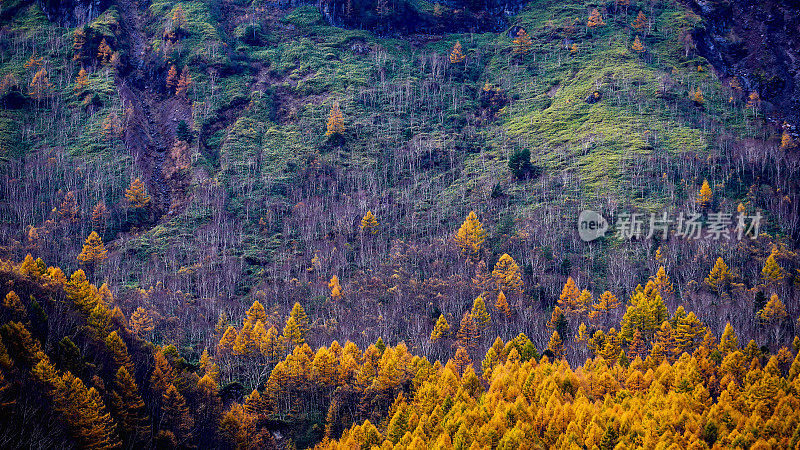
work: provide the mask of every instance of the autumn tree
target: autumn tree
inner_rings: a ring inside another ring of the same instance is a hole
[[[330,295],[332,300],[337,301],[342,298],[342,292],[338,277],[337,275],[333,275],[328,285],[330,291]]]
[[[435,342],[445,338],[449,337],[450,331],[450,327],[446,319],[441,313],[431,333],[430,338],[431,342]]]
[[[83,68],[81,68],[78,75],[75,80],[73,88],[74,92],[83,92],[88,86],[88,75],[87,71]]]
[[[290,318],[293,318],[299,329],[301,333],[305,338],[309,330],[310,321],[303,307],[296,301],[290,313]]]
[[[491,318],[486,308],[485,303],[483,298],[479,296],[474,301],[470,313],[479,331],[483,331],[491,322]]]
[[[511,256],[507,254],[503,254],[495,265],[492,274],[498,290],[519,295],[522,291],[523,285],[520,268]]]
[[[598,299],[597,302],[591,305],[591,311],[589,314],[589,318],[596,323],[602,323],[606,326],[609,317],[615,310],[621,306],[621,301],[609,291],[605,291]]]
[[[338,101],[335,101],[329,113],[327,124],[327,128],[325,136],[342,136],[345,130],[342,112]]]
[[[77,259],[80,263],[90,267],[100,264],[107,259],[107,251],[100,236],[93,230],[86,239],[82,250]]]
[[[188,90],[192,82],[192,78],[189,72],[187,67],[184,67],[175,85],[175,90],[176,96],[180,97],[185,99]]]
[[[480,331],[473,317],[469,312],[465,312],[461,321],[459,330],[456,337],[460,346],[467,348],[473,348],[477,345],[477,341],[480,335]]]
[[[582,312],[586,306],[579,301],[580,299],[581,293],[572,277],[568,277],[558,301],[558,303],[567,314],[574,312]]]
[[[730,284],[732,275],[727,265],[720,256],[718,257],[708,276],[704,279],[704,284],[709,287],[714,291],[721,294],[725,291]]]
[[[784,279],[785,275],[784,271],[777,262],[775,257],[778,253],[777,248],[773,246],[773,248],[769,256],[766,260],[761,272],[763,280],[768,284],[778,284]]]
[[[104,202],[99,202],[93,207],[91,219],[92,225],[95,230],[104,230],[105,228],[108,215],[108,211]]]
[[[554,357],[557,359],[563,358],[564,354],[564,348],[562,339],[558,332],[559,331],[553,331],[547,347],[547,351],[548,350],[553,353]]]
[[[378,230],[378,222],[372,211],[368,211],[361,220],[360,224],[360,228],[364,233],[377,234]]]
[[[632,49],[637,52],[642,54],[645,50],[645,48],[640,39],[638,35],[637,35],[632,45]]]
[[[459,229],[456,235],[455,240],[463,254],[474,257],[479,256],[485,239],[486,233],[483,228],[474,211],[471,211]]]
[[[49,79],[47,70],[42,66],[34,75],[29,85],[29,95],[40,101],[50,96],[53,86]]]
[[[115,375],[113,387],[110,395],[111,401],[111,409],[119,427],[123,442],[132,445],[144,441],[146,437],[148,420],[144,402],[139,392],[134,378],[125,366],[120,366]]]
[[[530,37],[526,31],[522,28],[520,28],[517,33],[515,38],[513,41],[515,54],[525,54],[529,52],[532,46],[532,41]]]
[[[641,11],[640,10],[634,21],[632,24],[632,27],[637,30],[642,30],[647,26],[648,22],[647,18],[643,12]]]
[[[593,28],[606,25],[600,12],[597,8],[594,8],[590,14],[587,23],[588,28]]]
[[[462,46],[458,40],[456,42],[450,53],[449,58],[451,64],[456,64],[464,62],[466,58],[462,51]]]
[[[512,314],[511,310],[504,293],[501,289],[498,294],[497,299],[494,306],[497,311],[507,318],[510,318]]]
[[[188,406],[184,397],[173,384],[169,384],[162,398],[162,414],[160,428],[173,434],[178,444],[187,444],[191,436],[191,431],[194,425],[194,421],[188,410]]]
[[[140,306],[134,312],[130,317],[128,326],[131,332],[138,337],[144,339],[148,339],[151,333],[154,329],[153,321],[146,309]]]
[[[101,64],[105,66],[111,62],[113,51],[104,37],[98,47],[97,57]]]
[[[177,87],[179,80],[179,74],[177,69],[174,64],[170,66],[167,75],[166,82],[167,90],[172,91]]]
[[[147,193],[144,183],[138,177],[135,180],[131,182],[130,186],[126,189],[125,196],[132,208],[145,208],[149,205],[151,198]]]

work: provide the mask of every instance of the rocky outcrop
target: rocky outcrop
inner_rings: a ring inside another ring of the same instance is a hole
[[[768,114],[774,118],[788,120],[796,123],[800,118],[800,3],[796,0],[687,0],[687,5],[704,19],[703,26],[695,31],[693,35],[697,51],[708,60],[723,77],[737,77],[745,91],[758,93],[764,102]]]

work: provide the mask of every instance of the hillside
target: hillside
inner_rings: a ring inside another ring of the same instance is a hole
[[[392,421],[404,421],[410,438],[431,444],[445,438],[421,417],[450,414],[433,411],[429,390],[443,391],[440,377],[456,376],[451,395],[465,418],[476,402],[490,402],[499,412],[519,401],[513,383],[492,376],[497,363],[513,378],[543,380],[557,371],[561,405],[584,398],[616,422],[594,421],[601,431],[632,446],[636,439],[621,438],[641,416],[621,418],[610,411],[664,401],[649,388],[627,386],[634,371],[662,388],[660,394],[689,395],[676,374],[700,363],[703,379],[692,379],[693,425],[675,425],[671,433],[713,448],[716,438],[753,445],[761,436],[730,421],[763,420],[788,409],[794,397],[793,342],[800,313],[798,95],[798,7],[788,2],[648,2],[352,0],[313,3],[234,0],[152,1],[14,1],[0,4],[0,255],[5,261],[39,260],[70,275],[79,271],[113,298],[119,335],[145,353],[134,359],[136,384],[148,390],[155,353],[166,347],[186,358],[172,368],[201,379],[200,354],[219,364],[213,382],[220,404],[203,427],[175,440],[187,445],[220,438],[218,421],[244,407],[253,425],[223,445],[257,435],[276,446],[359,441],[375,427],[381,441],[401,442],[404,433],[388,436]],[[281,370],[329,357],[341,366],[348,341],[362,379],[289,382]],[[762,382],[768,372],[784,393],[780,405],[754,406],[722,425],[717,413],[730,398]],[[532,409],[514,433],[540,437],[531,446],[570,446],[568,424],[582,413],[570,406],[561,429],[548,431]],[[385,348],[399,353],[407,380],[367,395],[376,368]],[[518,447],[511,435],[473,436],[454,444],[460,423],[443,421],[450,444]],[[587,243],[578,231],[583,210],[597,211],[611,226],[604,236]],[[728,329],[740,336],[742,372],[733,373],[726,357],[736,350],[719,342]],[[148,399],[150,440],[172,442],[159,431],[159,393]],[[92,376],[109,386],[113,374],[84,369],[76,376],[108,395]],[[186,402],[196,402],[195,381],[174,383]],[[554,408],[538,391],[524,394],[528,407]],[[608,373],[617,383],[596,394],[592,379]],[[254,388],[266,397],[264,409],[243,403]],[[36,337],[51,359],[59,343],[45,334]],[[795,417],[774,438],[795,442]],[[134,334],[133,316],[153,322],[145,333]],[[668,233],[648,233],[660,217],[670,220]],[[517,362],[498,347],[512,341],[518,348]],[[73,334],[47,311],[59,337]],[[97,345],[84,343],[79,352],[94,359]],[[311,397],[300,418],[293,399]],[[624,230],[625,221],[639,217],[641,228]],[[117,434],[124,446],[134,445],[129,431]],[[695,213],[702,233],[685,228]],[[587,442],[587,421],[580,418],[581,442]],[[640,403],[624,407],[626,394]]]

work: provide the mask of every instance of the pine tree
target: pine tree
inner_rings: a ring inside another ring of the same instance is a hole
[[[293,306],[289,316],[294,319],[303,337],[307,336],[309,329],[310,322],[308,317],[303,307],[297,302]]]
[[[360,224],[360,228],[364,233],[377,234],[378,230],[378,222],[372,212],[373,211],[368,211],[362,219]]]
[[[522,292],[523,285],[521,272],[519,267],[512,257],[507,254],[503,254],[499,259],[492,272],[498,290],[510,293],[517,294]]]
[[[430,340],[433,342],[449,337],[450,333],[450,327],[446,319],[441,313],[430,335]]]
[[[294,317],[290,316],[287,321],[283,330],[283,338],[285,343],[297,346],[303,345],[305,342],[304,334],[303,334]]]
[[[2,304],[4,309],[11,313],[12,317],[19,319],[23,318],[26,314],[26,310],[24,306],[21,301],[20,297],[14,292],[16,291],[10,290],[6,295],[3,300]]]
[[[338,277],[339,276],[333,275],[328,285],[330,292],[331,299],[334,301],[337,301],[341,299],[343,295],[341,289]]]
[[[465,61],[466,57],[462,52],[462,46],[458,40],[454,46],[449,56],[451,64],[456,64],[461,63]]]
[[[606,25],[599,10],[596,8],[594,8],[591,13],[587,21],[587,27],[592,28]]]
[[[725,290],[730,283],[731,277],[731,272],[721,257],[718,257],[715,264],[706,278],[705,277],[704,283],[716,292],[721,293]]]
[[[167,90],[172,91],[177,87],[179,79],[179,75],[176,67],[173,63],[168,71],[166,82]]]
[[[475,257],[479,256],[485,239],[486,234],[474,211],[471,211],[459,229],[455,238],[456,243],[464,255]]]
[[[49,79],[47,70],[42,66],[35,74],[29,85],[29,95],[40,101],[50,96],[53,86]]]
[[[568,277],[558,301],[558,303],[567,315],[576,311],[580,313],[583,309],[583,304],[579,301],[581,293],[572,277]]]
[[[73,90],[79,93],[84,91],[88,86],[88,75],[87,71],[83,68],[81,68],[77,77],[75,80]]]
[[[173,384],[169,384],[162,397],[162,415],[160,425],[160,429],[168,431],[174,434],[179,444],[184,444],[188,442],[191,437],[191,431],[194,425],[194,421],[192,417],[189,413],[185,398],[184,398]]]
[[[108,214],[106,206],[104,202],[99,202],[94,206],[91,219],[92,225],[95,230],[104,230],[106,226],[106,222]]]
[[[107,257],[107,252],[101,239],[97,232],[92,231],[86,239],[81,253],[78,255],[77,260],[83,264],[92,267],[103,262]]]
[[[525,54],[529,52],[532,46],[532,41],[529,35],[524,29],[520,28],[517,33],[515,39],[513,40],[514,46],[514,54]]]
[[[765,322],[776,322],[784,319],[787,315],[786,307],[777,294],[773,294],[765,306],[759,313],[759,317]]]
[[[111,61],[113,51],[107,42],[104,37],[98,47],[97,57],[101,64],[102,65],[108,65]]]
[[[491,318],[486,308],[483,298],[479,296],[474,300],[472,308],[470,314],[472,316],[479,331],[483,331],[491,322]]]
[[[637,16],[632,24],[632,27],[637,30],[642,30],[647,26],[648,22],[647,18],[643,12],[641,11],[640,10]]]
[[[638,35],[637,35],[632,45],[632,49],[637,52],[642,54],[645,50],[645,48],[640,39]]]
[[[111,397],[111,408],[119,428],[120,434],[127,445],[132,445],[136,443],[141,442],[145,439],[147,431],[147,416],[145,408],[145,404],[138,390],[138,387],[134,379],[125,366],[120,366],[116,373],[114,382],[114,386]]]
[[[564,351],[563,342],[561,337],[557,331],[553,331],[547,349],[552,352],[556,359],[561,359],[564,355]]]
[[[698,203],[701,207],[705,208],[709,206],[712,200],[713,194],[709,184],[707,180],[704,180],[701,187],[698,199]],[[702,94],[700,94],[700,95],[702,99]]]
[[[228,355],[232,353],[234,344],[235,344],[237,337],[237,333],[236,329],[232,326],[228,326],[221,338],[218,344],[217,349],[217,353],[221,355]]]
[[[459,346],[456,351],[455,355],[453,359],[457,369],[459,373],[463,373],[463,372],[467,367],[472,365],[472,361],[467,350],[463,346]]]
[[[177,96],[185,99],[188,90],[192,82],[192,78],[188,71],[187,67],[184,67],[178,80],[175,86],[176,97]]]
[[[97,289],[87,280],[84,270],[78,269],[71,277],[65,288],[68,298],[80,309],[85,313],[88,314],[94,309],[97,304]]]
[[[783,270],[777,262],[775,258],[778,252],[776,247],[774,245],[770,255],[766,260],[761,272],[764,282],[770,284],[778,284],[784,279],[785,275]]]
[[[78,220],[78,215],[79,211],[77,202],[74,191],[68,191],[65,196],[58,209],[58,213],[62,222],[68,223],[76,223]]]
[[[138,337],[144,339],[148,339],[150,334],[154,329],[153,320],[145,308],[141,307],[138,307],[131,316],[128,325],[131,332]]]
[[[126,190],[125,196],[132,208],[146,208],[149,204],[151,200],[150,196],[147,193],[144,183],[137,177]]]
[[[325,136],[331,136],[335,135],[342,136],[345,130],[342,112],[338,101],[335,101],[329,113],[327,124],[327,128]]]
[[[505,294],[501,289],[498,294],[497,299],[494,306],[497,311],[507,318],[510,318],[512,314],[510,307],[508,303]]]
[[[472,348],[477,345],[477,341],[480,335],[479,329],[472,316],[469,312],[465,312],[462,318],[457,336],[457,340],[460,346],[467,348]]]

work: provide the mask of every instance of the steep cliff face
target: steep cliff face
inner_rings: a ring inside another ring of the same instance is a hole
[[[766,111],[772,117],[797,122],[800,118],[800,3],[796,0],[738,0],[726,1],[704,0],[688,0],[687,4],[704,19],[704,26],[694,33],[695,44],[699,53],[710,61],[721,75],[728,77],[737,76],[744,90],[757,92],[765,102]]]

